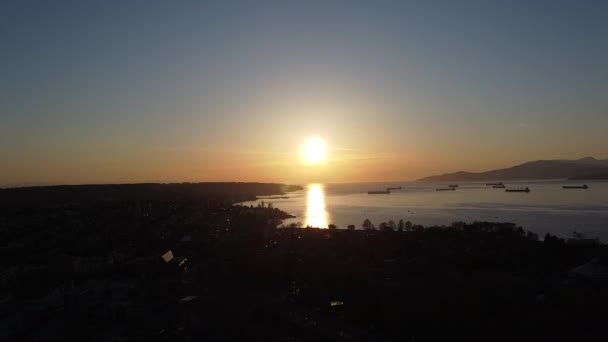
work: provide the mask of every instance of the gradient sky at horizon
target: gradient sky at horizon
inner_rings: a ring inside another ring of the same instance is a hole
[[[268,181],[292,183],[407,180],[457,170],[482,171],[537,159],[572,159],[588,156],[608,158],[608,1],[135,1],[3,1],[0,6],[0,185],[199,181]],[[309,136],[321,136],[329,148],[327,162],[322,165],[302,165],[297,154]]]

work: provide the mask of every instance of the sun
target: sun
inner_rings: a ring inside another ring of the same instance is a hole
[[[303,149],[303,158],[306,163],[313,164],[318,164],[324,161],[326,153],[326,148],[324,142],[320,138],[316,137],[310,137],[305,143]]]

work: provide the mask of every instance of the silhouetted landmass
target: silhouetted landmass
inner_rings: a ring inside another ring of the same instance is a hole
[[[608,180],[608,173],[603,173],[601,174],[591,174],[581,175],[569,178],[569,180]]]
[[[346,230],[330,224],[330,229],[276,228],[289,215],[269,205],[243,206],[236,203],[245,196],[271,194],[282,185],[225,184],[234,197],[222,192],[201,194],[203,187],[214,188],[219,185],[193,185],[195,196],[178,196],[176,192],[128,194],[125,189],[146,189],[146,185],[85,190],[78,203],[72,188],[63,193],[64,202],[34,200],[35,205],[19,205],[26,196],[48,196],[45,188],[3,191],[2,198],[12,206],[0,206],[0,340],[285,340],[289,341],[346,340],[516,339],[607,339],[608,333],[603,326],[608,309],[608,247],[576,233],[568,241],[548,234],[544,239],[511,223],[458,222],[446,227],[426,227],[402,221],[378,224],[379,230],[367,219],[358,231],[353,224]],[[12,194],[23,197],[22,201],[9,201]],[[94,197],[102,192],[107,197],[103,202]]]
[[[587,157],[576,160],[542,160],[530,162],[508,168],[478,173],[467,172],[463,171],[428,177],[420,179],[419,181],[482,181],[505,180],[531,180],[554,179],[570,179],[585,175],[601,174],[608,175],[608,160],[598,160],[591,157]]]
[[[240,201],[253,200],[258,196],[284,194],[291,191],[302,190],[301,186],[272,183],[210,182],[208,183],[177,183],[161,184],[157,183],[125,184],[77,185],[27,187],[0,189],[0,205],[29,205],[55,203],[54,204],[72,202],[77,203],[135,201],[149,201],[153,202],[174,200],[189,201],[204,199],[212,197],[216,199],[222,198]]]

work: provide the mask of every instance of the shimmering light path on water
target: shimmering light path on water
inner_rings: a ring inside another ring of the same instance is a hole
[[[327,227],[329,223],[328,222],[328,216],[325,205],[325,199],[324,188],[322,184],[309,184],[306,191],[307,192],[306,213],[305,217],[304,226],[319,227]]]

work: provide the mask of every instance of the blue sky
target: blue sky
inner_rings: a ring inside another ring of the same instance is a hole
[[[608,1],[66,1],[18,1],[0,3],[0,164],[0,184],[165,181],[198,180],[351,181],[410,179],[433,173],[464,169],[478,171],[533,159],[607,157],[608,99]],[[307,136],[322,136],[335,151],[324,169],[285,172]]]

